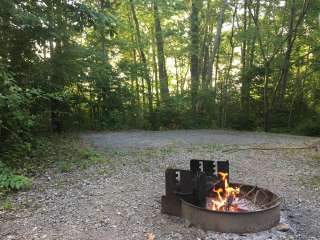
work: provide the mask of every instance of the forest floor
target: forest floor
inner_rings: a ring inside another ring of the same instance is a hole
[[[45,239],[88,240],[103,239],[110,240],[149,239],[214,240],[231,239],[235,240],[242,239],[264,240],[269,239],[320,239],[320,153],[313,149],[291,149],[289,148],[309,146],[320,142],[319,138],[275,134],[214,130],[178,130],[160,132],[138,131],[88,133],[80,136],[79,149],[88,144],[104,158],[85,168],[77,168],[69,171],[57,172],[53,166],[34,179],[34,185],[31,190],[16,193],[10,196],[10,207],[0,209],[0,239]],[[225,160],[230,160],[231,180],[265,187],[285,198],[281,212],[281,221],[289,225],[289,231],[283,232],[276,228],[255,234],[222,234],[204,231],[187,225],[182,219],[166,215],[160,213],[160,199],[164,192],[164,172],[167,167],[188,168],[190,158]],[[247,149],[239,151],[226,151],[227,149]]]

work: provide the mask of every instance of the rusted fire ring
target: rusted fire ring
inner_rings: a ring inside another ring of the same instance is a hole
[[[280,212],[281,198],[277,195],[266,189],[246,184],[230,183],[232,187],[240,186],[241,190],[240,194],[250,200],[255,202],[256,206],[260,206],[262,208],[254,211],[238,212],[215,211],[200,207],[187,200],[188,199],[181,198],[181,216],[189,221],[194,226],[207,230],[229,233],[246,233],[257,232],[269,229],[277,225],[280,220]]]

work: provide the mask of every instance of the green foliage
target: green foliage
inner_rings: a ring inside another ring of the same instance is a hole
[[[72,171],[76,169],[85,169],[93,165],[100,164],[105,164],[109,161],[103,156],[92,149],[92,148],[81,141],[78,136],[74,135],[53,135],[49,137],[38,137],[35,142],[29,158],[25,159],[24,163],[21,167],[21,171],[26,172],[32,175],[37,175],[42,172],[49,168],[54,168],[55,171],[60,172],[68,172]]]
[[[318,118],[312,118],[306,119],[300,123],[297,127],[297,132],[304,135],[313,136],[320,136],[320,117],[316,117]]]
[[[7,198],[1,203],[0,208],[1,209],[5,210],[9,210],[13,209],[13,205],[9,198]]]
[[[24,176],[15,174],[14,172],[3,163],[0,160],[0,190],[16,190],[27,189],[31,187],[32,183],[30,179]]]
[[[40,96],[40,92],[35,89],[23,89],[16,84],[11,74],[9,73],[0,65],[0,89],[2,90],[0,94],[0,151],[2,160],[9,162],[10,159],[17,158],[24,153],[30,151],[31,144],[30,142],[32,134],[32,130],[35,125],[36,116],[30,111],[31,105],[35,103]]]
[[[56,163],[57,169],[62,172],[69,172],[78,169],[82,170],[86,169],[91,166],[98,164],[107,163],[108,161],[101,155],[92,149],[87,147],[82,149],[76,150],[77,149],[71,147],[72,152],[73,150],[73,156],[67,155],[65,159],[62,159]]]

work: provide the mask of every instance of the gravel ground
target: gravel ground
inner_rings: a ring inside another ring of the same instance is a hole
[[[320,139],[285,135],[228,131],[194,130],[154,132],[142,131],[92,133],[83,135],[82,139],[104,154],[109,160],[109,164],[94,166],[84,171],[61,174],[54,174],[50,170],[41,177],[35,180],[35,185],[32,190],[14,195],[14,203],[19,209],[12,211],[0,211],[0,239],[61,239],[88,240],[103,239],[112,240],[143,239],[194,240],[251,239],[255,240],[276,239],[320,239],[320,187],[319,183],[320,169],[320,153],[310,149],[283,149],[293,147],[299,147],[317,143]],[[231,179],[237,181],[265,187],[284,197],[281,214],[281,222],[288,224],[290,229],[285,232],[279,231],[275,228],[255,234],[223,234],[208,232],[189,226],[180,218],[160,214],[160,199],[164,192],[164,171],[168,167],[188,168],[190,158],[229,160],[231,167]],[[276,150],[261,150],[253,149],[237,151],[224,151],[228,148],[284,148]]]

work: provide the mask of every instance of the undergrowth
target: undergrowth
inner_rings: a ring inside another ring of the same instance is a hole
[[[0,160],[0,190],[4,191],[9,190],[17,190],[26,189],[31,187],[31,181],[29,178],[22,175],[17,174],[14,170],[10,168],[2,162]]]
[[[37,141],[37,145],[32,153],[31,160],[25,166],[24,170],[30,173],[37,174],[43,172],[45,169],[50,168],[55,172],[69,172],[78,169],[82,170],[87,168],[93,165],[103,163],[107,163],[108,161],[105,157],[98,153],[91,147],[87,144],[82,141],[77,135],[55,135],[55,136],[39,138]]]
[[[81,141],[79,137],[75,135],[56,135],[39,137],[34,141],[33,146],[29,154],[19,160],[19,164],[11,165],[0,160],[0,195],[5,195],[4,192],[6,193],[12,191],[27,189],[31,187],[32,183],[31,179],[41,175],[49,169],[56,173],[73,171],[77,169],[82,170],[96,164],[108,163],[108,160],[88,145]]]

